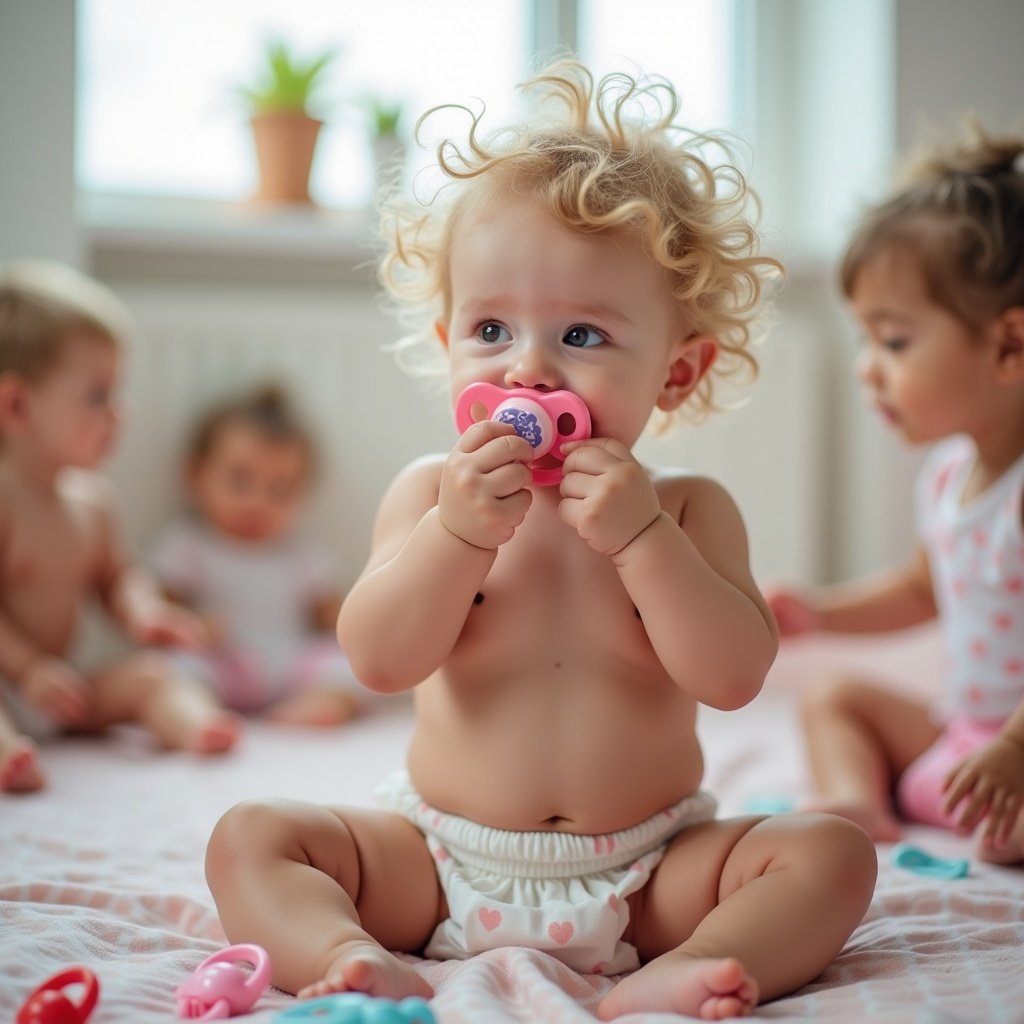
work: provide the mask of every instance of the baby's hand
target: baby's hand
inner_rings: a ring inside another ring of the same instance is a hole
[[[31,663],[20,679],[20,690],[25,699],[35,708],[65,724],[75,724],[83,721],[89,710],[91,694],[89,685],[73,668],[61,659],[53,657],[41,657]]]
[[[136,641],[143,645],[178,647],[188,650],[196,650],[208,646],[211,641],[209,630],[200,617],[184,607],[163,601],[152,603],[132,624],[131,634]]]
[[[438,506],[441,522],[453,534],[475,547],[493,550],[508,541],[523,520],[532,502],[532,492],[527,488],[533,478],[527,464],[533,459],[533,449],[527,441],[518,435],[510,424],[484,420],[467,429],[445,462],[441,479]]]
[[[820,616],[818,612],[806,598],[798,593],[780,588],[766,588],[764,596],[769,608],[776,619],[781,636],[794,636],[809,632],[817,631],[820,627]]]
[[[992,742],[974,752],[949,773],[944,781],[943,790],[947,795],[942,809],[949,815],[965,800],[957,821],[957,830],[964,834],[971,832],[983,818],[988,818],[982,841],[998,848],[1006,844],[1019,816],[1024,796],[1024,748],[1016,740],[1001,735]]]
[[[563,450],[568,453],[564,463],[559,512],[563,521],[576,530],[593,550],[611,556],[618,554],[658,518],[662,510],[659,498],[650,477],[624,444],[614,439],[602,438],[564,444]]]

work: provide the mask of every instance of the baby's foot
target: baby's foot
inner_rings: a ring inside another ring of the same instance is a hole
[[[404,963],[378,945],[370,941],[359,940],[344,944],[322,980],[304,987],[296,995],[301,999],[343,992],[359,992],[372,996],[400,1000],[414,995],[428,999],[433,995],[432,987],[409,965]]]
[[[30,792],[44,788],[45,780],[39,768],[37,750],[34,743],[27,738],[22,737],[0,754],[0,791],[13,792]]]
[[[897,818],[889,811],[864,804],[837,802],[818,801],[801,805],[801,811],[830,813],[847,819],[860,826],[875,842],[896,842],[902,834],[901,826]]]
[[[241,723],[237,716],[228,712],[218,712],[200,724],[196,729],[188,748],[191,752],[202,755],[213,755],[227,752],[234,746],[238,739],[241,729]]]
[[[665,1012],[712,1020],[750,1015],[758,1002],[758,985],[748,974],[740,961],[734,958],[714,959],[698,959],[674,950],[652,961],[633,974],[620,981],[598,1006],[598,1017],[603,1020],[610,1020],[627,1013],[642,1012]]]
[[[339,725],[352,719],[358,711],[358,702],[352,694],[335,690],[308,690],[281,701],[267,713],[268,720],[284,724],[304,726],[329,727]]]

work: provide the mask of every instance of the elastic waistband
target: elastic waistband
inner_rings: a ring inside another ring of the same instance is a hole
[[[405,817],[459,863],[506,877],[554,878],[581,876],[630,866],[635,861],[659,847],[685,828],[714,818],[717,805],[711,794],[700,791],[659,812],[645,821],[621,831],[600,835],[580,835],[563,832],[501,830],[479,824],[464,818],[439,811],[427,804],[413,787],[406,772],[400,770],[379,786],[374,793],[380,805]]]

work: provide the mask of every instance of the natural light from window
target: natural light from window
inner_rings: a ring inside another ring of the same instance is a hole
[[[252,81],[268,38],[282,37],[305,59],[333,46],[339,53],[326,78],[314,113],[324,120],[310,184],[311,197],[326,208],[364,208],[372,198],[375,177],[365,101],[369,95],[406,105],[405,133],[421,112],[435,104],[474,97],[487,102],[487,124],[496,125],[523,108],[514,87],[533,68],[533,4],[525,0],[377,0],[359,3],[324,0],[176,0],[164,3],[140,3],[136,0],[78,0],[77,176],[79,188],[88,193],[243,202],[257,189],[257,171],[247,109],[237,87]],[[684,120],[695,128],[728,127],[732,116],[735,50],[731,0],[577,0],[579,52],[597,72],[638,67],[670,77],[682,95]],[[412,154],[407,177],[426,158]]]

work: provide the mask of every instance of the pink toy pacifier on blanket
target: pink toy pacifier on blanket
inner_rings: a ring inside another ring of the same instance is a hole
[[[462,434],[474,423],[489,420],[510,423],[518,434],[530,443],[535,451],[535,459],[529,464],[535,484],[543,486],[559,484],[562,474],[561,466],[549,464],[554,461],[563,462],[562,444],[591,437],[591,418],[585,403],[573,393],[563,390],[543,392],[527,388],[504,389],[483,381],[469,385],[458,397],[455,410],[456,425]]]
[[[208,1020],[225,1018],[249,1011],[270,984],[271,965],[268,954],[262,947],[254,944],[238,944],[229,946],[207,957],[176,990],[178,1016],[182,1018]],[[243,961],[253,964],[254,969],[250,974],[237,965]]]

